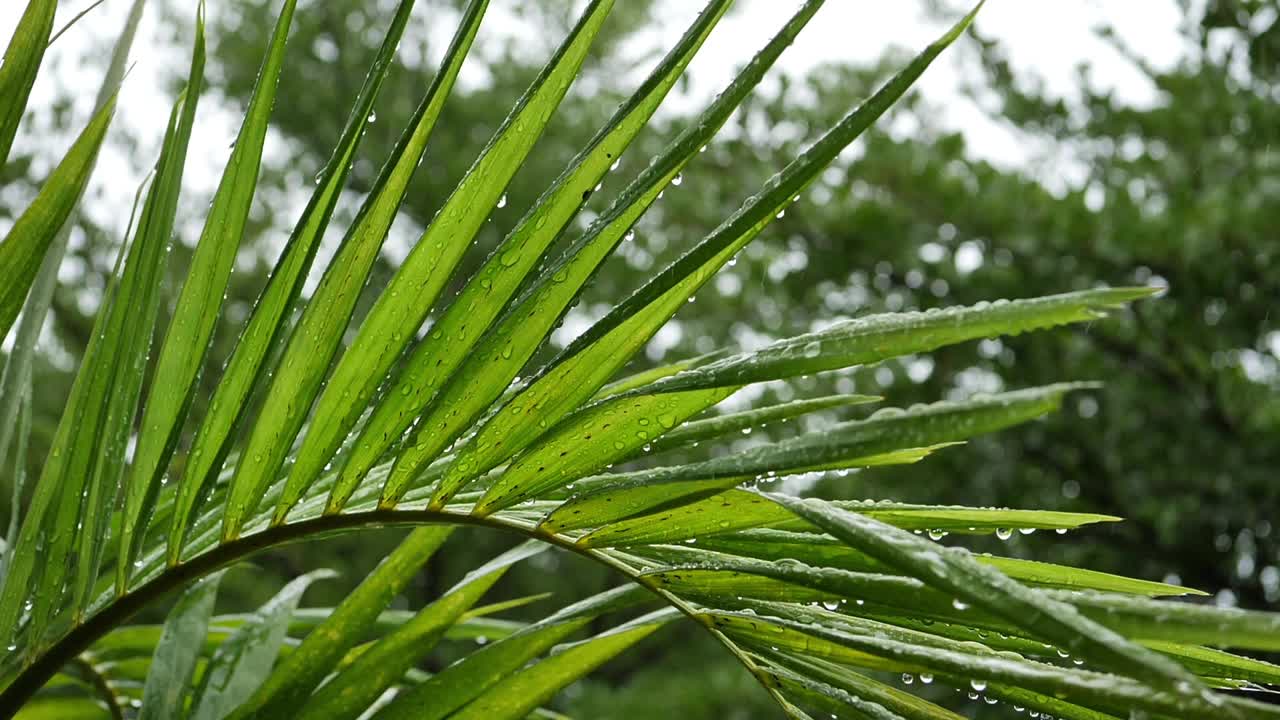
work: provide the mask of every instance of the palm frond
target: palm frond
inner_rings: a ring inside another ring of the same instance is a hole
[[[1280,651],[1280,616],[1194,603],[1198,589],[1010,557],[973,554],[945,538],[1079,528],[1120,519],[1104,514],[806,498],[780,492],[776,479],[925,462],[934,452],[1056,412],[1068,393],[1097,390],[1096,382],[1068,382],[848,417],[876,396],[844,394],[717,414],[713,408],[748,386],[865,365],[989,337],[1096,321],[1154,293],[1150,288],[1112,288],[850,320],[749,351],[726,350],[617,378],[637,353],[733,256],[759,237],[822,171],[900,98],[973,20],[977,7],[799,154],[726,220],[544,364],[534,358],[606,259],[740,106],[823,3],[807,0],[706,110],[676,136],[581,235],[566,237],[580,211],[661,104],[731,4],[710,0],[685,33],[470,277],[459,277],[460,263],[580,72],[614,4],[592,0],[546,64],[361,318],[353,322],[371,271],[485,16],[487,0],[471,0],[434,78],[309,298],[301,294],[415,3],[400,1],[337,143],[200,417],[191,412],[250,210],[296,2],[286,0],[266,49],[257,85],[171,312],[162,314],[160,286],[203,76],[203,8],[198,16],[187,90],[177,98],[152,182],[114,275],[51,450],[14,541],[5,545],[0,605],[0,712],[48,715],[138,717],[477,718],[552,717],[556,693],[668,625],[702,627],[793,717],[956,718],[957,714],[887,681],[938,683],[1059,718],[1106,719],[1141,711],[1172,718],[1269,718],[1280,712],[1233,691],[1280,684],[1280,667],[1229,650]],[[278,545],[385,526],[414,528],[336,607],[300,607],[306,590],[334,573],[318,568],[293,580],[252,614],[213,614],[220,580],[229,566]],[[79,197],[112,114],[107,102],[0,246],[0,261],[16,280],[0,292],[0,330],[7,331]],[[510,568],[554,547],[613,570],[625,583],[526,623],[500,616],[558,598],[554,592],[479,604]],[[418,609],[388,609],[426,563],[446,554],[457,525],[514,533],[525,541],[473,571]],[[33,0],[1,73],[0,129],[6,153],[43,49],[54,4]],[[843,421],[735,450],[739,433],[816,413],[845,414]],[[180,593],[164,625],[129,625],[135,612],[171,593]],[[170,316],[144,398],[146,362],[159,317]],[[467,651],[431,673],[422,660],[443,644]],[[24,397],[4,396],[6,412],[19,413]]]

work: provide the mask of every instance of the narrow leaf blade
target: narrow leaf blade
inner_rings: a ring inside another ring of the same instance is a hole
[[[127,588],[128,576],[142,531],[138,521],[153,500],[169,458],[177,442],[215,328],[256,189],[264,142],[297,0],[287,0],[277,19],[246,114],[231,154],[209,208],[202,234],[198,240],[156,363],[152,392],[148,397],[141,425],[148,430],[140,435],[127,494],[121,548],[122,569],[117,578],[118,593]]]
[[[426,148],[429,139],[477,31],[488,0],[473,0],[466,11],[441,68],[414,114],[310,300],[284,348],[279,371],[267,389],[262,412],[257,419],[231,481],[223,519],[222,537],[225,541],[237,537],[269,484],[275,479],[336,354],[362,288]]]
[[[170,611],[157,644],[145,682],[138,720],[163,720],[182,716],[185,701],[205,639],[222,572],[202,579],[188,588]]]

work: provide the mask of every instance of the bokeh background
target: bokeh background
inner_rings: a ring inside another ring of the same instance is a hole
[[[1280,314],[1271,316],[1280,294],[1280,17],[1275,2],[1244,0],[1045,3],[992,0],[970,35],[945,55],[911,96],[865,136],[656,336],[634,368],[730,347],[753,347],[848,317],[1121,284],[1161,285],[1165,296],[1088,327],[969,344],[919,357],[753,389],[729,400],[730,408],[839,391],[879,394],[896,406],[1070,379],[1103,379],[1104,390],[1078,396],[1055,417],[940,453],[917,465],[785,480],[788,486],[832,497],[1027,507],[1110,513],[1128,520],[1067,535],[1018,535],[973,547],[1197,586],[1219,604],[1280,610]],[[644,219],[556,332],[550,353],[715,226],[960,11],[950,2],[866,3],[830,0],[763,86]],[[129,215],[133,194],[155,160],[167,110],[185,73],[195,19],[190,0],[151,0],[114,128],[77,223],[35,369],[34,435],[25,462],[35,471],[44,457]],[[204,382],[212,384],[341,127],[395,3],[388,0],[302,0],[296,17],[255,206]],[[580,1],[495,0],[380,260],[370,289],[384,282],[571,24]],[[619,1],[594,54],[464,264],[482,260],[690,22],[701,4],[684,0]],[[774,713],[755,682],[703,634],[677,625],[565,692],[555,707],[576,716],[595,718],[755,718]],[[7,228],[84,122],[127,2],[107,0],[52,46],[12,161],[0,172],[0,232]],[[171,266],[183,267],[248,99],[278,2],[214,0],[208,6],[210,62]],[[794,0],[739,0],[657,117],[583,212],[580,230],[727,81],[795,7]],[[326,245],[330,252],[435,71],[459,13],[458,0],[420,0]],[[333,566],[347,578],[312,590],[306,604],[334,603],[398,540],[399,532],[383,530],[271,552],[229,575],[219,604],[230,612],[259,603],[302,570]],[[497,598],[551,591],[561,605],[617,581],[576,557],[548,553],[507,576]],[[415,608],[514,539],[460,529],[399,604]],[[953,702],[971,717],[1004,717],[1010,709]],[[0,7],[0,35],[9,36],[23,3]],[[0,503],[8,503],[13,463],[0,466]],[[739,439],[740,447],[797,429],[780,427]],[[89,3],[64,1],[66,19]],[[513,616],[546,614],[537,604]],[[838,419],[819,415],[808,430]],[[448,663],[448,647],[430,661]]]

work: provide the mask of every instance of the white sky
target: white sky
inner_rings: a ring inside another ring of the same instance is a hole
[[[1016,66],[1045,79],[1048,89],[1069,92],[1074,85],[1076,65],[1087,60],[1095,65],[1094,80],[1115,90],[1118,96],[1139,105],[1152,101],[1153,89],[1124,61],[1094,37],[1091,28],[1106,20],[1130,46],[1157,65],[1172,63],[1182,49],[1176,29],[1180,20],[1173,0],[1129,0],[1122,2],[1027,0],[990,0],[977,19],[979,30],[1004,42]],[[123,232],[128,207],[141,177],[130,157],[154,157],[171,100],[161,91],[161,79],[174,67],[186,66],[188,49],[174,48],[161,38],[151,9],[131,54],[135,66],[123,89],[116,122],[132,128],[142,144],[136,149],[110,145],[104,152],[90,192],[103,194],[89,210],[100,222],[103,205],[118,217]],[[938,35],[942,27],[926,20],[920,1],[829,0],[780,60],[776,69],[798,76],[822,62],[869,62],[891,45],[918,50]],[[735,68],[741,66],[799,6],[799,0],[738,0],[737,8],[720,23],[690,67],[691,93],[669,100],[677,110],[693,110],[729,81]],[[33,93],[33,104],[47,104],[68,88],[76,99],[73,108],[85,120],[105,62],[82,56],[89,48],[104,44],[117,33],[131,0],[106,0],[53,46]],[[973,151],[1003,165],[1025,163],[1028,153],[1017,137],[955,96],[962,66],[956,53],[946,53],[926,72],[920,86],[928,99],[944,108],[942,124],[965,131]],[[213,190],[238,124],[236,113],[205,97],[189,159],[188,182],[197,196]],[[704,4],[690,0],[663,0],[658,27],[641,32],[637,41],[670,46]],[[518,31],[510,11],[519,0],[494,0],[477,45],[483,46],[486,31],[498,36]],[[9,38],[25,4],[19,0],[0,0],[0,38]],[[19,131],[18,147],[49,147],[50,138],[28,128]],[[84,8],[93,0],[62,0],[55,28]],[[220,2],[209,2],[209,14],[218,13]]]

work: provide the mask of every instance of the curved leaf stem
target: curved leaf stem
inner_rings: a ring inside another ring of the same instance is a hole
[[[0,693],[0,717],[9,717],[17,711],[66,664],[88,665],[79,655],[105,634],[124,623],[142,608],[188,583],[264,550],[302,540],[324,533],[404,525],[441,524],[469,525],[509,531],[554,545],[605,565],[652,592],[709,632],[731,652],[783,708],[782,698],[767,677],[745,653],[725,635],[700,618],[697,609],[638,574],[623,562],[601,550],[582,547],[567,538],[539,531],[536,527],[500,518],[433,510],[378,510],[323,516],[269,528],[221,544],[180,564],[169,567],[131,592],[117,598],[51,645],[31,664],[23,669]]]
[[[125,714],[107,680],[106,676],[88,659],[77,654],[69,663],[81,670],[89,681],[102,697],[113,720],[124,720]]]

